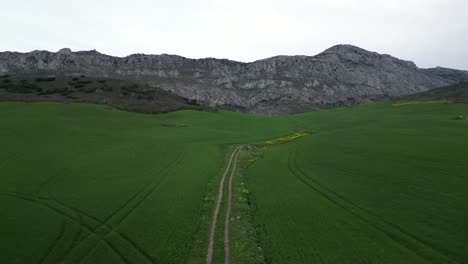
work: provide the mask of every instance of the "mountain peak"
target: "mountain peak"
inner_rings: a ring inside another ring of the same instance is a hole
[[[369,65],[373,65],[378,67],[382,67],[382,63],[398,64],[408,68],[416,69],[417,67],[415,63],[411,61],[403,60],[399,59],[387,54],[382,54],[375,52],[369,51],[356,46],[350,45],[336,45],[326,50],[318,55],[336,55],[342,60],[350,61],[356,63],[361,63]]]
[[[65,54],[67,55],[72,54],[72,50],[69,48],[64,48],[60,49],[57,53],[61,54]]]
[[[325,50],[323,53],[327,53],[344,54],[355,53],[360,54],[369,53],[373,53],[359,47],[347,44],[340,44],[331,47]]]

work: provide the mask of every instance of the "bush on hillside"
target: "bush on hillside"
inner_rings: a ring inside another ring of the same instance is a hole
[[[47,77],[39,77],[34,80],[37,82],[48,82],[55,81],[56,79],[56,77],[54,76],[49,76]]]

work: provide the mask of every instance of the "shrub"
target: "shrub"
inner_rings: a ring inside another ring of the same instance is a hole
[[[34,80],[37,82],[49,82],[54,81],[57,79],[53,76],[48,76],[50,77],[39,77]]]
[[[5,84],[4,87],[8,91],[14,93],[24,93],[22,94],[37,92],[41,92],[42,88],[34,84],[31,84],[27,82],[21,82],[19,83],[14,85],[12,84]]]
[[[190,105],[198,105],[198,104],[197,100],[193,99],[191,99],[185,98],[185,101]]]
[[[93,83],[93,81],[89,80],[81,80],[76,82],[79,84],[81,84],[85,85]]]
[[[104,85],[102,89],[105,91],[111,91],[114,89],[110,86]]]
[[[92,93],[96,91],[96,88],[93,87],[85,89],[85,93]]]
[[[67,88],[62,88],[60,94],[66,97],[71,93],[73,92]]]

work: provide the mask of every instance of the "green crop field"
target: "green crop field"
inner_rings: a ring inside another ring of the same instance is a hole
[[[468,121],[455,118],[468,115],[468,104],[404,104],[396,106],[388,102],[282,117],[263,117],[227,112],[213,112],[181,111],[167,114],[151,115],[124,112],[98,105],[49,103],[0,103],[0,263],[205,263],[209,221],[215,203],[216,189],[234,145],[243,145],[239,168],[234,178],[233,216],[242,219],[232,224],[232,263],[468,263]],[[222,263],[222,234],[216,234],[215,263]]]
[[[264,150],[263,157],[248,167],[247,174],[251,193],[256,204],[256,219],[267,262],[272,263],[468,263],[468,158],[468,122],[455,120],[456,115],[467,114],[467,105],[445,105],[437,104],[393,106],[389,104],[372,104],[355,107],[301,115],[294,117],[303,121],[307,128],[317,132],[287,144],[280,145]]]

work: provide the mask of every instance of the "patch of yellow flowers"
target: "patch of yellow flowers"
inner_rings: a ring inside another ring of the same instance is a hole
[[[265,145],[271,145],[282,144],[287,143],[298,138],[305,136],[309,134],[309,132],[304,131],[300,131],[302,132],[299,132],[289,135],[279,138],[270,140],[264,142]]]

